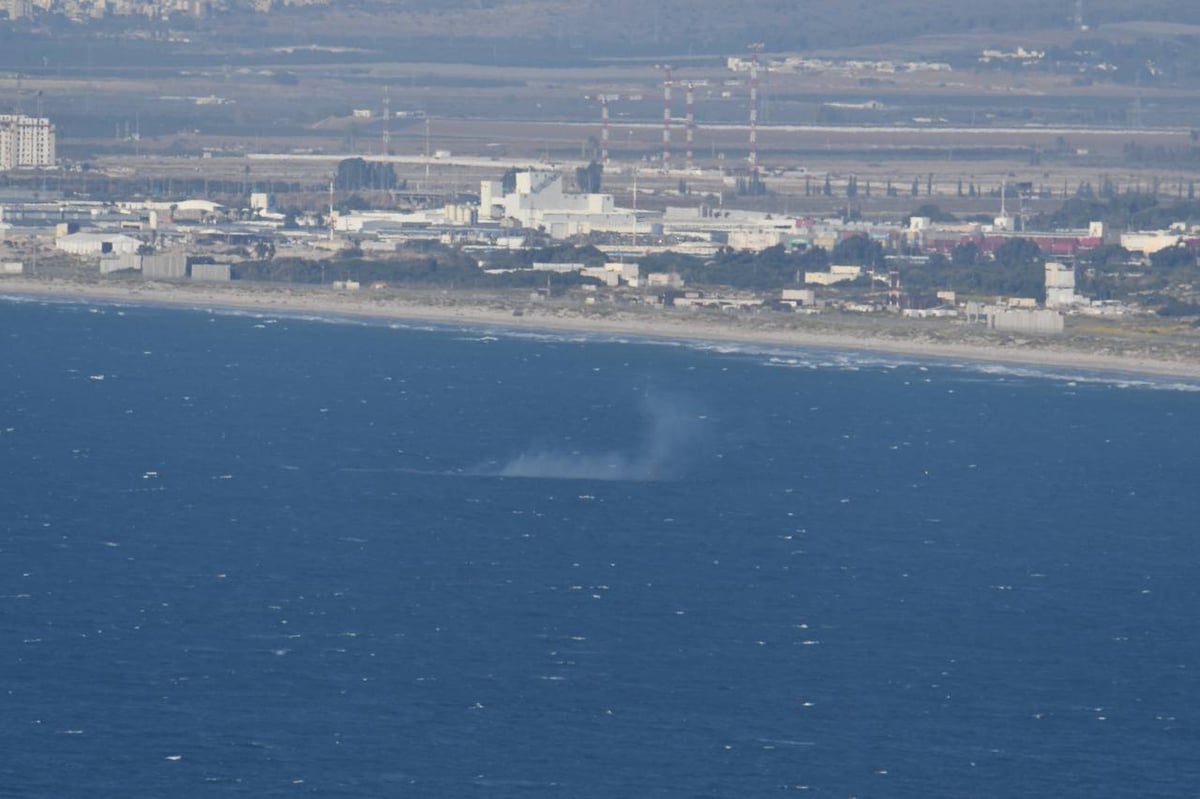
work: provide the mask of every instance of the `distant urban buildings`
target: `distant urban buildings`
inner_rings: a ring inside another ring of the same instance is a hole
[[[56,133],[54,125],[46,118],[37,118],[20,115],[0,115],[0,171],[23,168],[54,167],[56,160]]]
[[[29,0],[6,0],[0,3],[0,10],[6,10],[10,20],[15,20],[32,17],[33,13],[33,3]]]
[[[75,21],[104,18],[111,16],[140,16],[152,19],[168,19],[175,16],[189,16],[197,18],[238,10],[249,10],[265,14],[278,7],[329,5],[332,0],[0,0],[0,11],[7,11],[9,20],[31,19],[41,14],[60,14]]]

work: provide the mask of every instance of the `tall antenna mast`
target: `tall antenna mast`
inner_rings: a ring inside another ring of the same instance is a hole
[[[689,169],[694,166],[694,130],[695,126],[694,105],[694,83],[688,82],[686,88],[686,125],[685,132],[686,154],[686,164]]]
[[[423,188],[427,195],[429,189],[428,187],[430,174],[430,119],[427,113],[425,119],[425,184]]]
[[[390,154],[390,121],[391,117],[390,102],[390,95],[388,87],[384,87],[384,92],[382,108],[383,121],[382,138],[382,147],[384,156]]]
[[[758,93],[759,83],[759,65],[760,55],[764,47],[763,43],[755,43],[748,46],[752,53],[750,80],[750,106],[749,110],[750,120],[749,147],[749,169],[752,175],[757,174],[758,165],[757,152]]]
[[[609,111],[607,95],[601,94],[601,117],[602,121],[601,138],[601,163],[608,166],[609,160]]]
[[[634,182],[633,183],[633,204],[632,225],[631,238],[632,252],[636,254],[637,242],[637,194],[638,196],[637,180],[638,172],[636,163],[633,169]]]
[[[334,177],[331,177],[329,185],[329,241],[332,242],[334,238],[334,227],[335,223],[334,214]]]
[[[664,74],[663,91],[664,104],[663,119],[663,154],[662,158],[664,170],[670,168],[671,148],[671,87],[672,83],[671,74],[672,67],[668,65],[659,65]]]

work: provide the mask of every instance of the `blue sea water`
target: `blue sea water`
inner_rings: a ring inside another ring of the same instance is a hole
[[[854,354],[620,341],[76,303],[0,301],[0,789],[3,797],[327,796],[332,797],[745,797],[797,792],[826,797],[1195,796],[1200,788],[1200,450],[1198,386],[1109,376],[916,362]]]

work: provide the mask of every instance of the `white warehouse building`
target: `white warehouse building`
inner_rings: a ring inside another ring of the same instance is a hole
[[[119,233],[104,233],[86,232],[60,236],[55,239],[55,248],[63,252],[74,255],[115,255],[137,253],[143,242],[138,239]]]

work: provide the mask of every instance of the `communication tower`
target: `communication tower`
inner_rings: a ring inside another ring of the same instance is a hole
[[[602,122],[601,137],[601,163],[608,166],[609,160],[609,151],[610,129],[608,99],[607,95],[601,94],[601,118]]]
[[[761,43],[754,43],[748,46],[752,54],[750,77],[750,93],[749,114],[750,118],[749,149],[748,161],[751,174],[756,176],[758,168],[757,155],[758,92],[759,88],[759,75],[760,55],[765,45]]]
[[[694,134],[695,126],[694,103],[694,83],[688,82],[686,88],[686,123],[685,132],[686,154],[686,164],[689,169],[694,166]]]
[[[334,237],[335,215],[334,201],[335,179],[331,176],[329,187],[329,241],[333,241]]]
[[[391,115],[389,90],[385,86],[382,104],[383,127],[382,129],[382,144],[383,154],[390,154],[390,123]]]
[[[664,169],[669,169],[671,156],[671,94],[672,80],[671,75],[672,67],[668,65],[659,65],[658,68],[662,70],[664,75],[663,88],[664,109],[663,114],[663,153],[662,160]]]

